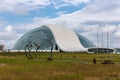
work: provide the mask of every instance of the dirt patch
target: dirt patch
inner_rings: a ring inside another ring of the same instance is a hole
[[[3,67],[7,65],[3,63],[0,63],[0,67]]]
[[[102,80],[100,78],[96,77],[87,77],[83,80]]]

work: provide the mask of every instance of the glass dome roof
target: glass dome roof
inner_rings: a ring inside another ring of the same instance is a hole
[[[35,43],[41,44],[40,45],[40,50],[50,50],[51,48],[51,41],[53,44],[53,50],[58,50],[58,47],[55,41],[54,36],[52,32],[48,27],[44,26],[36,28],[32,30],[31,30],[22,36],[16,43],[13,48],[13,50],[24,50],[25,49],[27,44],[30,42],[31,42],[32,46],[33,44],[32,49],[35,50],[34,42]],[[95,45],[90,41],[86,38],[81,35],[80,36],[77,32],[76,34],[78,37],[80,42],[84,48],[95,47]]]

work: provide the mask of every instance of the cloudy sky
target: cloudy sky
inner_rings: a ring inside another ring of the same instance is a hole
[[[92,41],[100,47],[102,47],[102,39],[104,39],[103,42],[103,47],[106,47],[107,43],[107,34],[108,32],[108,37],[109,47],[113,48],[114,47],[120,47],[120,0],[0,0],[0,42],[1,44],[5,44],[7,48],[12,48],[16,41],[25,33],[30,30],[34,28],[39,27],[44,24],[53,24],[70,28],[82,35],[83,35]],[[99,39],[99,41],[97,41],[97,35]]]

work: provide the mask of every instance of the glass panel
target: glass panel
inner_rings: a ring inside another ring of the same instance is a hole
[[[96,47],[91,41],[81,35],[80,36],[77,32],[76,34],[77,34],[79,39],[81,43],[85,48]]]
[[[32,30],[28,32],[19,39],[15,45],[13,49],[16,50],[24,50],[25,47],[30,41],[33,46],[32,47],[33,51],[35,48],[34,43],[36,43],[40,45],[40,49],[45,50],[50,50],[51,48],[51,43],[53,43],[53,50],[54,50],[56,46],[55,43],[54,38],[51,32],[47,27],[43,26]]]

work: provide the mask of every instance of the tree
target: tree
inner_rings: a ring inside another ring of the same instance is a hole
[[[32,45],[31,41],[28,41],[27,46],[26,44],[26,49],[28,49],[29,53],[29,55],[26,54],[26,55],[28,59],[32,59],[33,58],[31,52],[32,49]]]
[[[29,45],[25,45],[24,49],[25,51],[25,57],[29,57],[27,55],[27,46]]]
[[[44,33],[46,37],[46,38],[50,44],[51,48],[50,55],[50,57],[48,57],[48,60],[53,60],[53,56],[52,53],[54,41],[52,38],[52,35],[48,34],[50,32],[44,31]]]
[[[34,45],[36,50],[35,57],[37,57],[37,52],[39,48],[40,50],[40,44],[36,42],[34,42]]]
[[[51,48],[50,53],[50,57],[48,57],[48,60],[53,60],[53,54],[52,53],[54,41],[49,37],[47,37],[47,39],[50,44]]]
[[[52,52],[53,48],[53,42],[51,40],[50,44],[51,46],[50,57],[48,57],[48,60],[53,60],[53,56]]]
[[[50,55],[50,59],[53,60],[52,52],[53,48],[53,41],[50,41],[51,47]]]

